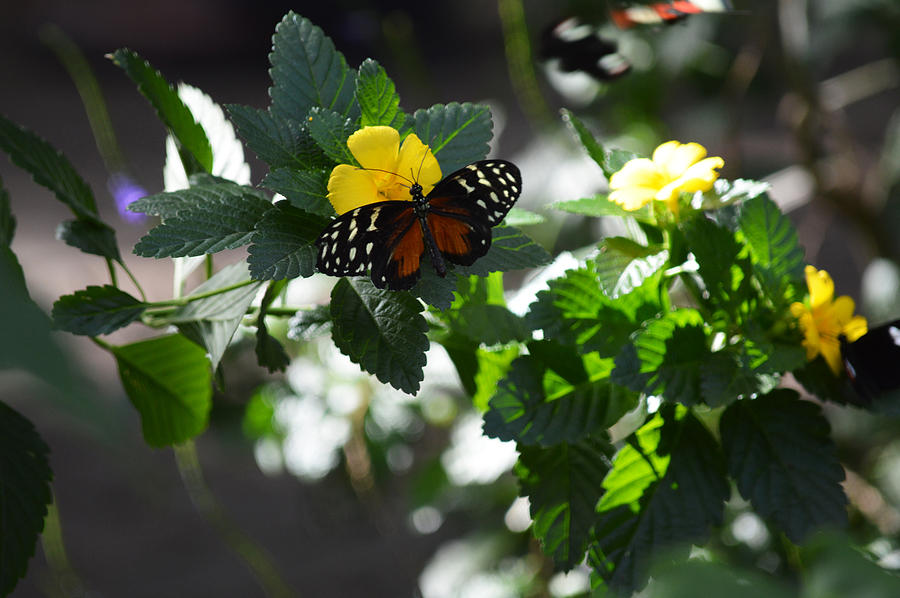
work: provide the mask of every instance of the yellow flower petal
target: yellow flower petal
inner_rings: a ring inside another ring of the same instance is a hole
[[[414,134],[409,134],[404,140],[399,152],[396,174],[410,181],[417,182],[422,186],[424,195],[428,194],[436,183],[441,180],[442,174],[439,164],[428,146],[422,143],[420,139]]]
[[[821,343],[819,350],[829,367],[835,375],[839,375],[842,367],[842,360],[839,342],[829,342],[827,343]]]
[[[833,300],[834,288],[833,280],[826,270],[819,270],[808,264],[805,269],[805,275],[810,297],[810,305],[814,308],[825,303],[829,303]]]
[[[397,158],[400,144],[398,131],[392,127],[384,126],[368,126],[355,132],[347,139],[347,146],[352,154],[363,168],[383,170],[392,173],[397,172]]]
[[[669,142],[659,148],[654,152],[653,159],[666,173],[670,178],[678,178],[690,167],[704,158],[707,153],[706,149],[701,145],[693,142],[685,144],[681,144],[677,142]]]
[[[375,180],[370,172],[348,165],[344,164],[336,166],[332,171],[328,183],[328,198],[338,215],[342,214],[355,208],[384,199],[379,196]]]
[[[634,211],[639,209],[654,199],[655,189],[643,187],[628,187],[623,189],[614,191],[609,194],[608,198],[628,211]]]
[[[851,297],[847,296],[838,296],[832,304],[831,310],[834,316],[837,325],[841,328],[852,319],[855,307],[855,303]]]
[[[725,164],[721,157],[713,157],[704,159],[689,167],[684,172],[677,180],[681,191],[691,192],[700,191],[706,191],[712,188],[713,184],[718,177],[718,173],[716,169],[720,168]]]
[[[843,333],[849,342],[853,342],[855,341],[867,333],[867,320],[862,316],[856,315],[843,327]]]
[[[661,174],[653,161],[645,158],[637,158],[629,161],[618,171],[611,176],[609,182],[611,189],[618,189],[635,186],[658,188],[665,184]]]

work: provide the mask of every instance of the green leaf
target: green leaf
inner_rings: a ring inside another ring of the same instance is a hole
[[[249,243],[257,223],[272,207],[271,203],[254,193],[245,191],[241,185],[227,191],[220,185],[214,189],[202,187],[207,196],[201,198],[197,187],[164,195],[181,197],[186,203],[186,207],[177,210],[174,216],[166,218],[164,222],[150,231],[135,245],[134,254],[145,257],[178,257],[203,255],[239,247]]]
[[[654,218],[649,205],[634,211],[626,211],[623,207],[608,199],[608,195],[598,194],[593,197],[561,201],[550,204],[549,208],[569,213],[591,217],[606,217],[633,218],[640,222],[654,223]]]
[[[206,428],[212,401],[211,372],[205,351],[182,335],[174,334],[113,348],[112,352],[116,359],[120,377],[127,395],[140,414],[144,439],[151,447],[162,447],[183,442],[199,434]]]
[[[49,450],[31,422],[0,401],[0,533],[0,589],[0,595],[9,596],[20,578],[24,577],[29,559],[33,556],[39,535],[44,530],[44,519],[52,502],[51,483],[53,476],[48,459]]]
[[[521,353],[521,349],[517,344],[498,349],[476,348],[475,355],[477,370],[473,379],[475,390],[472,396],[473,406],[481,412],[486,412],[489,407],[489,401],[495,393],[501,380],[506,377],[513,362]]]
[[[750,501],[756,512],[776,525],[795,543],[803,542],[814,530],[823,527],[841,527],[847,524],[847,499],[841,487],[844,474],[829,436],[829,426],[818,405],[801,399],[794,390],[778,389],[757,399],[738,401],[729,406],[720,420],[720,432],[730,474],[736,481],[741,495]]]
[[[821,534],[815,536],[803,552],[801,557],[804,563],[812,562],[812,566],[804,567],[803,585],[801,595],[804,598],[865,596],[875,598],[900,596],[900,578],[895,570],[887,569],[873,561],[871,554],[854,546],[845,538],[832,534]]]
[[[631,292],[642,285],[649,278],[656,274],[668,261],[669,253],[660,246],[645,246],[623,237],[606,237],[600,245],[600,253],[594,261],[600,287],[606,296],[612,299],[616,299]]]
[[[642,330],[634,335],[632,344],[625,345],[615,360],[615,366],[611,378],[613,382],[646,394],[661,394],[666,400],[691,405],[700,401],[700,367],[710,358],[702,317],[693,309],[678,309],[652,321]]]
[[[466,103],[460,104],[454,102],[446,105],[438,104],[427,109],[419,109],[414,114],[414,131],[421,141],[431,148],[441,167],[444,177],[473,162],[484,159],[490,150],[488,144],[492,137],[492,121],[489,106]]]
[[[785,306],[797,295],[805,292],[803,269],[804,265],[804,255],[795,230],[790,221],[767,195],[761,195],[742,203],[739,219],[740,230],[750,251],[752,259],[767,294],[776,304]]]
[[[315,273],[317,251],[313,243],[330,220],[319,215],[309,213],[292,206],[288,201],[279,201],[259,222],[251,239],[248,259],[251,276],[258,280],[294,278],[299,276],[308,277]]]
[[[718,597],[739,598],[786,598],[797,597],[795,593],[756,571],[742,569],[719,562],[711,562],[698,559],[692,559],[686,562],[660,564],[651,571],[654,582],[647,590],[646,598],[696,598],[700,587],[704,595]],[[818,593],[811,595],[816,597],[831,596],[852,596],[854,593]]]
[[[777,383],[777,378],[760,376],[741,362],[740,358],[731,351],[727,350],[721,350],[709,355],[705,363],[700,366],[700,382],[701,392],[705,403],[712,407],[724,406],[742,397],[748,397],[754,393],[767,392]]]
[[[284,371],[290,363],[291,359],[280,342],[269,334],[265,319],[269,306],[281,293],[285,289],[286,281],[269,282],[269,284],[260,305],[259,314],[257,318],[257,343],[255,349],[258,364],[266,369],[271,373],[278,371]]]
[[[473,304],[466,304],[457,310],[453,318],[453,326],[468,338],[476,342],[491,345],[531,339],[530,333],[521,318],[504,307],[497,305]]]
[[[712,302],[716,304],[729,304],[733,302],[732,294],[737,287],[735,280],[741,271],[736,265],[741,248],[729,230],[704,217],[695,217],[680,226],[687,245],[698,263],[698,273],[704,284]]]
[[[114,52],[110,57],[116,65],[122,68],[137,85],[139,90],[151,104],[162,122],[176,141],[187,174],[201,171],[210,172],[212,168],[213,157],[209,140],[202,126],[198,123],[172,86],[146,61],[133,51],[123,48]]]
[[[289,321],[287,335],[288,338],[295,341],[308,341],[331,332],[332,321],[329,305],[321,305],[310,309],[298,311]]]
[[[582,352],[598,351],[602,357],[611,357],[617,354],[641,322],[655,315],[660,309],[656,281],[649,281],[632,292],[613,300],[606,296],[600,289],[600,276],[596,263],[588,262],[583,268],[568,271],[561,277],[549,282],[547,290],[539,292],[526,317],[529,324],[536,329],[543,329],[545,338],[554,338],[564,343],[579,347]]]
[[[551,557],[559,568],[568,570],[582,562],[589,542],[589,530],[596,518],[595,508],[603,490],[601,483],[610,466],[613,449],[605,434],[587,438],[577,443],[564,443],[546,448],[520,447],[520,458],[514,470],[520,481],[521,494],[529,498],[531,515],[533,522],[532,532],[541,543],[544,553]]]
[[[12,162],[31,174],[36,183],[47,188],[80,219],[97,220],[97,209],[92,190],[75,170],[67,158],[34,133],[15,124],[0,115],[0,146],[9,156]]]
[[[261,184],[267,188],[284,196],[295,207],[306,212],[328,217],[334,216],[335,212],[327,196],[327,184],[330,174],[329,170],[297,170],[290,168],[277,168],[266,175]]]
[[[331,39],[307,19],[290,11],[277,26],[273,41],[273,51],[268,55],[271,65],[270,74],[273,84],[268,93],[272,100],[271,111],[274,115],[303,122],[311,108],[320,107],[354,118],[358,109],[355,103],[355,73],[349,69],[343,55],[337,51]]]
[[[513,363],[506,378],[500,382],[485,415],[484,431],[486,435],[504,440],[515,440],[521,444],[547,446],[564,442],[576,442],[590,435],[603,432],[637,404],[637,396],[609,383],[608,377],[612,364],[611,359],[600,359],[593,355],[583,357],[577,354],[575,349],[550,341],[542,341],[529,344],[532,354],[517,358]]]
[[[504,219],[504,223],[510,226],[519,228],[523,226],[532,226],[541,224],[545,222],[546,218],[541,214],[520,208],[512,207]]]
[[[355,121],[340,114],[323,108],[312,108],[309,113],[307,124],[311,137],[325,154],[336,163],[356,164],[356,160],[347,145],[347,139],[357,128]]]
[[[12,212],[8,193],[3,184],[2,178],[0,178],[0,247],[10,247],[13,241],[16,225],[16,220]]]
[[[59,224],[56,231],[56,238],[63,241],[67,244],[89,254],[96,255],[115,261],[121,262],[121,257],[117,243],[114,229],[99,221],[82,219],[66,221]]]
[[[356,98],[361,110],[360,121],[360,127],[381,125],[388,126],[401,130],[406,123],[408,117],[399,107],[400,99],[393,82],[382,67],[375,60],[367,59],[360,65],[356,81]]]
[[[221,209],[221,203],[237,203],[243,201],[246,196],[251,203],[255,199],[269,203],[267,195],[257,189],[208,175],[202,174],[190,177],[190,187],[170,192],[163,192],[138,199],[129,206],[130,211],[156,216],[166,219],[181,215],[192,210],[201,209],[209,204]]]
[[[514,227],[501,225],[493,228],[492,235],[492,244],[487,254],[470,266],[457,268],[457,272],[466,275],[472,275],[485,276],[492,272],[532,268],[547,264],[551,261],[551,257],[547,251],[526,235]]]
[[[229,105],[227,108],[232,121],[250,149],[273,170],[281,167],[304,170],[324,168],[333,166],[332,161],[325,155],[312,138],[304,120],[300,121],[278,116],[268,111],[240,105]]]
[[[102,286],[90,286],[73,294],[61,297],[54,303],[52,314],[55,327],[70,333],[91,336],[106,334],[125,326],[140,318],[145,308],[143,303],[129,294],[113,286],[106,285]]]
[[[577,137],[589,155],[602,169],[604,176],[608,179],[628,161],[639,156],[630,152],[619,150],[606,151],[584,125],[571,111],[563,109],[562,113],[564,121]]]
[[[589,552],[589,562],[610,587],[628,594],[644,585],[650,561],[661,553],[671,558],[687,557],[691,544],[703,545],[708,538],[710,526],[722,525],[724,506],[730,491],[720,450],[714,438],[690,412],[672,405],[664,405],[659,414],[639,430],[615,457],[613,468],[603,481],[606,492],[598,505],[598,518],[593,531],[594,539]]]
[[[367,278],[355,278],[350,280],[342,278],[335,286],[331,295],[332,337],[338,349],[366,371],[374,375],[381,381],[409,394],[416,394],[424,377],[423,368],[426,362],[425,353],[430,345],[425,334],[428,326],[421,312],[421,304],[408,293],[401,293],[376,288]]]

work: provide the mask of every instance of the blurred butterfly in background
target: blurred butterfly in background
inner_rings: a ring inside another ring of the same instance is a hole
[[[872,329],[852,343],[848,342],[845,337],[841,337],[841,352],[845,368],[853,387],[866,404],[880,396],[900,389],[900,319]]]
[[[439,181],[425,197],[421,184],[408,179],[412,201],[396,200],[378,202],[358,207],[339,216],[326,227],[315,242],[318,250],[317,267],[320,272],[335,276],[354,276],[369,273],[375,286],[382,289],[403,290],[412,288],[421,276],[421,263],[426,253],[439,277],[447,276],[447,262],[467,267],[486,254],[491,245],[492,228],[502,221],[519,196],[522,186],[521,173],[513,163],[502,160],[483,160],[465,166]]]
[[[670,2],[652,2],[648,4],[637,4],[626,2],[616,2],[610,10],[610,18],[620,29],[627,29],[639,25],[671,24],[681,20],[692,14],[722,12],[729,12],[732,8],[730,2],[726,0],[674,0]]]
[[[600,81],[608,81],[619,77],[627,73],[631,67],[627,60],[619,53],[616,42],[601,38],[594,27],[584,23],[576,17],[568,17],[553,24],[544,31],[541,38],[540,55],[545,61],[551,61],[559,70],[570,73],[575,72],[583,72]]]

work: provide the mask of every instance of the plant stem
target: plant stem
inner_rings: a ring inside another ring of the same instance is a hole
[[[146,306],[149,309],[160,307],[171,307],[169,306],[180,307],[186,305],[193,301],[224,293],[253,284],[256,284],[260,281],[252,280],[247,280],[238,283],[201,293],[165,300],[147,303]]]
[[[110,275],[110,280],[113,287],[118,287],[117,275],[115,269],[114,262],[110,258],[106,258],[107,267]]]
[[[194,442],[189,440],[183,443],[173,446],[173,452],[179,472],[186,490],[195,508],[219,534],[222,539],[249,568],[267,596],[281,598],[292,597],[296,595],[283,579],[266,551],[238,528],[212,493],[205,481]]]
[[[59,513],[54,495],[53,500],[49,506],[44,522],[44,528],[40,538],[43,551],[56,583],[56,588],[62,596],[71,597],[82,596],[86,594],[84,584],[73,568],[68,558],[63,538]]]

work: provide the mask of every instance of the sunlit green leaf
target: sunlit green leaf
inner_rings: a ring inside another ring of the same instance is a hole
[[[668,251],[657,245],[648,247],[623,237],[607,237],[600,245],[600,254],[593,259],[600,287],[608,298],[615,299],[630,293],[659,271],[668,261]]]
[[[796,231],[790,221],[767,195],[761,195],[742,203],[739,219],[740,231],[750,249],[752,259],[767,295],[778,305],[785,305],[805,289],[803,274],[804,258],[803,250],[799,243]]]
[[[606,151],[586,127],[571,111],[564,109],[562,111],[564,121],[575,134],[589,155],[602,169],[604,176],[608,179],[629,160],[639,156],[632,153],[621,150]]]
[[[729,406],[720,420],[722,443],[728,462],[729,473],[737,482],[738,489],[760,515],[775,524],[794,542],[803,542],[814,530],[824,527],[841,527],[847,524],[847,499],[841,487],[844,474],[829,436],[829,426],[818,405],[800,399],[795,390],[777,389],[767,395],[751,400],[738,401]]]
[[[540,540],[544,552],[552,557],[559,569],[568,570],[583,561],[589,540],[589,530],[597,517],[595,509],[603,490],[601,483],[609,468],[613,449],[605,435],[587,438],[577,443],[563,443],[545,448],[520,446],[520,458],[514,470],[520,481],[521,494],[529,498],[533,535]]]
[[[401,130],[407,122],[407,116],[399,107],[400,99],[393,82],[382,67],[375,61],[367,58],[359,67],[356,83],[356,97],[361,110],[360,127],[381,125],[388,126]]]
[[[167,446],[185,441],[199,434],[206,428],[212,401],[211,372],[209,363],[204,350],[181,335],[175,334],[112,348],[117,363],[120,377],[127,395],[140,414],[144,439],[150,446],[157,447]]]

